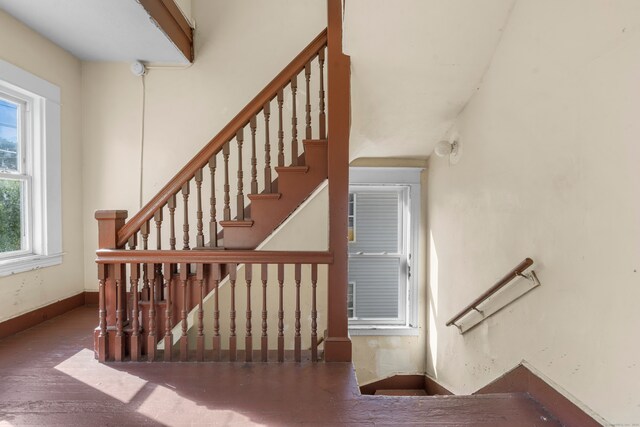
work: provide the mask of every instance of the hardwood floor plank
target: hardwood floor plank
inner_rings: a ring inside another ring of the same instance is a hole
[[[380,396],[360,395],[351,363],[195,363],[115,363],[99,364],[93,357],[92,336],[97,320],[96,308],[79,308],[13,336],[0,340],[0,424],[62,426],[91,425],[179,425],[378,426],[382,425],[471,426],[544,426],[557,425],[537,403],[522,393],[473,396]]]

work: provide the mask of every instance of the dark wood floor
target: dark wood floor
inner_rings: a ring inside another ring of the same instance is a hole
[[[245,425],[361,425],[496,426],[540,426],[557,425],[537,403],[521,394],[501,395],[430,397],[361,396],[359,392],[351,364],[301,363],[269,364],[219,363],[113,363],[101,365],[93,358],[91,333],[97,321],[96,308],[80,308],[13,336],[0,340],[0,427],[15,425],[79,426],[170,425],[240,426]]]

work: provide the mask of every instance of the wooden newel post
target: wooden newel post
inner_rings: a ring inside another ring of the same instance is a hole
[[[350,113],[350,58],[342,53],[342,0],[328,0],[327,50],[328,106],[328,164],[330,219],[329,247],[334,256],[334,262],[328,266],[328,304],[327,327],[325,346],[325,361],[330,362],[350,362],[352,357],[352,349],[348,331],[347,302],[348,273],[347,252],[347,228]]]
[[[100,361],[112,360],[116,358],[116,354],[123,358],[125,348],[123,339],[118,339],[120,346],[116,345],[118,300],[122,305],[126,304],[126,268],[118,268],[114,265],[98,265],[99,287],[99,325],[95,332],[95,350]],[[124,209],[114,211],[96,211],[95,216],[98,222],[98,249],[119,249],[117,243],[119,230],[124,226],[128,213]],[[128,324],[127,310],[121,307],[121,328]]]

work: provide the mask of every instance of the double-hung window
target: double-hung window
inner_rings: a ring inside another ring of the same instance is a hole
[[[417,238],[419,221],[420,169],[410,168],[350,168],[349,210],[349,277],[347,306],[351,334],[369,334],[372,330],[385,331],[394,334],[403,329],[410,332],[417,324],[416,277],[413,261],[417,250]]]
[[[30,139],[27,134],[30,106],[27,100],[5,88],[0,88],[0,253],[2,257],[12,257],[27,254],[31,249],[31,205],[30,201],[31,187],[31,172],[26,141]]]
[[[60,150],[60,88],[0,59],[0,276],[58,264],[62,257],[61,227]]]

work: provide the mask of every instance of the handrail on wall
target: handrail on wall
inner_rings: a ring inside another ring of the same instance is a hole
[[[537,277],[534,271],[527,275],[522,273],[533,264],[533,260],[531,258],[527,258],[524,260],[497,282],[490,288],[459,312],[446,323],[446,326],[450,326],[455,324],[455,322],[459,320],[472,311],[477,310],[479,305],[511,281],[517,277],[523,277],[538,282]]]

